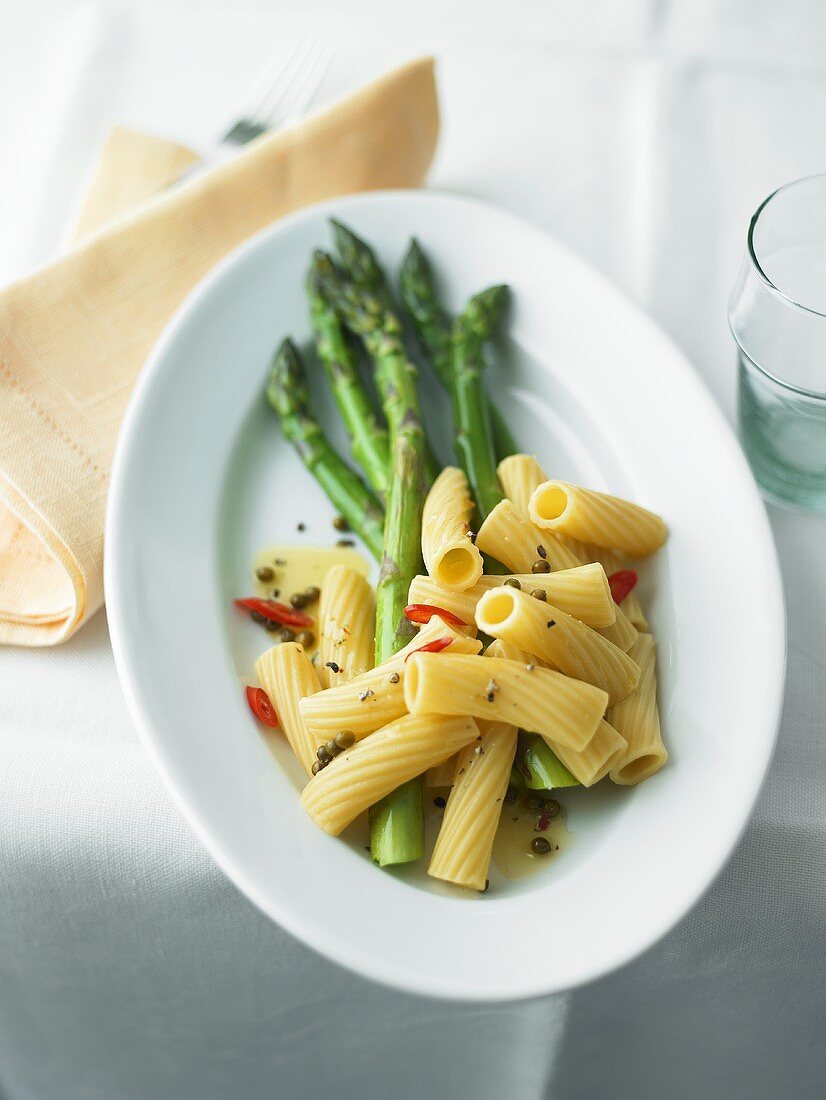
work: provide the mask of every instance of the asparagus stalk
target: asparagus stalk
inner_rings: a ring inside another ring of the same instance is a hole
[[[374,363],[376,378],[390,432],[391,467],[384,538],[384,551],[376,595],[376,664],[386,660],[406,644],[414,633],[403,613],[410,583],[421,567],[421,511],[427,484],[426,463],[427,444],[422,424],[416,370],[404,351],[401,323],[393,307],[384,277],[369,247],[339,223],[333,225],[345,275],[331,274],[324,280],[324,287],[347,326],[361,336]],[[413,861],[424,855],[424,826],[421,780],[417,778],[397,789],[370,809],[371,857],[382,866]]]
[[[312,414],[305,370],[297,350],[290,339],[285,339],[274,355],[266,391],[267,400],[279,418],[284,435],[293,445],[307,468],[322,487],[333,504],[378,560],[382,557],[384,516],[381,504],[332,447]]]
[[[410,640],[415,632],[403,613],[411,580],[421,566],[421,508],[425,492],[423,469],[424,436],[416,409],[410,408],[402,418],[395,436],[390,486],[387,499],[384,551],[376,595],[376,665],[390,657]],[[424,822],[421,779],[416,778],[401,786],[372,807],[369,815],[372,858],[381,866],[408,862],[421,858],[424,853]]]
[[[318,355],[326,374],[334,397],[349,436],[352,453],[364,471],[367,481],[380,498],[384,498],[388,486],[390,457],[388,433],[381,423],[360,380],[355,356],[347,341],[340,321],[323,288],[324,279],[329,279],[334,270],[332,260],[326,253],[316,251],[307,280],[307,290]]]
[[[452,326],[450,318],[440,303],[432,267],[415,237],[411,242],[400,272],[401,298],[412,319],[417,336],[439,379],[450,393],[452,384],[453,354],[451,334]],[[496,458],[500,460],[518,451],[517,444],[498,408],[488,401],[491,428]]]
[[[418,371],[408,357],[404,346],[403,327],[391,295],[386,278],[370,247],[345,226],[333,220],[334,237],[341,262],[341,274],[328,272],[323,285],[346,326],[361,337],[374,365],[376,383],[390,431],[391,448],[401,418],[409,407],[418,408]],[[425,470],[428,483],[432,482],[441,468],[423,436]]]
[[[472,297],[455,322],[452,331],[452,379],[451,394],[456,437],[457,456],[468,478],[481,518],[485,518],[503,497],[496,471],[496,461],[491,430],[489,408],[482,381],[484,365],[483,345],[492,334],[500,318],[508,294],[505,286],[493,286]]]

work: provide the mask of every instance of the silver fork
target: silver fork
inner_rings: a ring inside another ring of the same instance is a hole
[[[279,50],[271,56],[249,93],[249,101],[252,105],[247,107],[221,138],[220,144],[238,148],[271,129],[285,126],[299,119],[309,107],[329,68],[335,54],[335,47],[328,43],[314,40],[310,34],[304,34],[285,56]]]
[[[232,158],[243,146],[266,132],[286,126],[298,120],[306,113],[319,89],[335,55],[336,47],[329,43],[316,40],[306,32],[288,51],[279,50],[273,53],[248,94],[247,103],[236,120],[232,123],[209,154],[180,177],[178,183],[201,174],[216,164]]]

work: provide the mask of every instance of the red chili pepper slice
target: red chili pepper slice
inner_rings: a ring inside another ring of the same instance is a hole
[[[259,687],[246,686],[246,696],[250,709],[257,718],[268,727],[277,727],[278,719],[270,699],[265,690]]]
[[[633,570],[621,570],[614,573],[607,578],[613,599],[616,604],[621,604],[622,602],[634,588],[638,579],[637,573]]]
[[[448,624],[459,627],[465,627],[469,625],[450,611],[435,605],[425,604],[410,604],[405,607],[404,614],[412,623],[427,624],[434,615],[439,617]]]
[[[405,658],[405,663],[414,653],[427,652],[440,652],[450,646],[453,640],[452,638],[438,638],[408,653]]]
[[[239,599],[234,600],[236,606],[255,612],[270,620],[286,626],[297,627],[307,627],[312,626],[314,622],[313,618],[287,605],[271,599],[253,597],[249,598]]]

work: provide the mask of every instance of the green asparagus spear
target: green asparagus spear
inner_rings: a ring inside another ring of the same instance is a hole
[[[352,453],[362,468],[369,484],[381,498],[385,496],[388,484],[390,457],[388,432],[380,421],[361,382],[355,357],[347,341],[340,320],[323,290],[324,279],[329,278],[334,270],[332,260],[326,253],[316,252],[308,275],[307,290],[318,355],[326,373],[331,389],[349,436]]]
[[[411,397],[415,396],[414,407],[418,410],[418,371],[408,357],[404,345],[403,328],[384,274],[369,246],[341,223],[333,221],[334,236],[341,263],[341,273],[328,272],[323,285],[345,325],[361,337],[374,364],[376,383],[390,431],[391,446],[401,417],[411,405]],[[424,458],[427,481],[432,483],[441,468],[424,437]]]
[[[413,637],[414,629],[403,613],[411,580],[421,568],[421,508],[425,493],[423,465],[424,436],[418,415],[413,407],[402,416],[394,441],[390,486],[387,499],[384,551],[376,595],[376,665],[385,660],[406,644]],[[420,778],[415,778],[389,794],[370,809],[371,855],[382,866],[413,861],[424,855],[424,822]]]
[[[454,323],[452,334],[453,364],[451,394],[456,435],[456,452],[467,477],[482,520],[503,497],[496,471],[496,462],[491,431],[489,408],[482,381],[484,365],[483,345],[492,334],[500,318],[507,295],[507,287],[494,286],[474,296]]]
[[[290,339],[285,339],[274,355],[266,391],[268,402],[279,417],[284,435],[294,446],[305,465],[324,490],[335,507],[345,518],[352,529],[358,533],[376,558],[382,557],[384,516],[381,504],[332,447],[312,414],[304,367],[296,348]]]
[[[342,268],[348,278],[362,290],[368,291],[379,299],[385,309],[394,310],[394,304],[388,281],[370,246],[345,225],[332,218],[331,220],[335,244]]]
[[[336,242],[345,272],[329,274],[322,285],[347,326],[361,336],[374,364],[376,380],[390,431],[391,463],[382,564],[376,594],[376,664],[388,659],[413,637],[413,628],[403,614],[410,582],[421,566],[421,511],[428,481],[425,468],[427,445],[421,419],[417,372],[405,353],[402,328],[383,275],[369,247],[339,223],[334,223]],[[410,862],[424,855],[424,832],[421,780],[417,778],[403,785],[370,809],[371,855],[381,866]]]
[[[452,359],[451,320],[439,301],[434,275],[431,266],[415,237],[411,242],[400,272],[401,297],[412,320],[420,343],[433,366],[435,373],[450,393],[452,376]],[[499,409],[488,401],[495,453],[497,461],[517,452],[517,445]]]

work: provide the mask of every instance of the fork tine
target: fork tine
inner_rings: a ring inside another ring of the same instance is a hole
[[[270,96],[274,85],[279,83],[284,71],[291,63],[302,45],[302,39],[292,41],[290,48],[285,50],[283,43],[270,54],[264,66],[257,76],[252,86],[248,92],[246,103],[241,107],[240,116],[252,121],[259,116],[262,108]]]
[[[299,77],[314,49],[315,43],[308,31],[299,40],[286,61],[275,76],[266,94],[257,109],[253,120],[262,125],[268,126],[282,98],[289,93],[291,85]]]
[[[303,116],[323,82],[335,55],[336,49],[334,45],[321,43],[311,63],[306,67],[302,76],[292,87],[290,101],[283,108],[282,122],[287,123]]]

